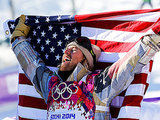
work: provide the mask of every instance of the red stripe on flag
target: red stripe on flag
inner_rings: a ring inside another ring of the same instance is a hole
[[[149,83],[146,83],[145,91],[144,92],[144,96],[147,91],[149,86]]]
[[[160,18],[159,18],[152,29],[156,34],[160,34]]]
[[[136,96],[132,95],[134,96],[125,96],[124,99],[122,106],[135,106],[138,107],[136,106],[140,107],[141,102],[143,98],[142,96]]]
[[[19,84],[22,84],[33,85],[29,79],[28,79],[24,73],[19,73]]]
[[[117,117],[119,113],[120,108],[118,108],[111,106],[110,109],[110,111],[112,118],[117,118]]]
[[[45,99],[36,98],[28,96],[19,95],[19,104],[20,106],[33,108],[42,109],[46,110],[47,108],[47,106],[44,100]]]
[[[106,29],[121,31],[136,32],[145,32],[149,30],[150,28],[151,30],[152,24],[153,26],[154,22],[150,22],[138,21],[125,21],[111,20],[108,20],[104,21],[95,21],[82,23],[82,26],[89,27],[97,28]]]
[[[124,97],[125,96],[126,90],[122,91],[118,96],[123,96]]]
[[[153,61],[154,60],[150,60],[150,64],[149,71],[150,73],[152,71]]]
[[[34,119],[23,118],[19,116],[18,117],[19,119],[17,120],[32,120]]]
[[[138,120],[140,119],[130,118],[120,118],[118,119],[116,120]]]
[[[136,74],[134,77],[134,79],[131,84],[146,84],[147,79],[148,75],[147,73],[139,73],[141,74]]]
[[[160,9],[146,9],[144,10],[130,10],[116,11],[107,12],[101,13],[97,13],[82,15],[75,15],[75,20],[80,23],[82,22],[95,21],[107,19],[112,18],[129,15],[139,14],[153,12],[160,12]]]
[[[100,47],[102,51],[107,52],[117,52],[118,53],[127,52],[139,41],[133,42],[121,42],[109,41],[95,40],[91,40],[91,43],[96,45]]]
[[[102,69],[104,69],[109,66],[113,64],[114,63],[101,62],[97,62],[95,66],[96,71],[97,70]]]

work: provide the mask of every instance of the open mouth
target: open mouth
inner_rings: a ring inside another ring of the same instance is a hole
[[[65,57],[63,62],[70,61],[72,60],[68,57]]]

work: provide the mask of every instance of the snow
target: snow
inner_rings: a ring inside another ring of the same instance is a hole
[[[141,120],[159,120],[160,118],[160,113],[159,115],[160,111],[159,112],[160,108],[160,103],[147,103],[143,102],[142,104],[142,108],[140,109],[142,109]]]
[[[22,14],[31,15],[53,15],[62,14],[60,15],[69,14],[73,14],[72,9],[72,0],[12,0],[14,4],[15,14],[15,18],[16,18]],[[139,9],[142,2],[143,1],[137,0],[86,0],[75,0],[76,15],[77,14],[83,14],[94,13],[110,11],[123,10],[135,9]],[[157,53],[154,59],[153,69],[152,71],[150,85],[148,90],[145,96],[145,98],[156,97],[160,97],[160,77],[159,73],[160,67],[159,61],[160,63],[160,53]],[[10,46],[4,43],[4,44],[0,45],[0,71],[8,67],[13,66],[17,64],[17,61],[12,51]],[[142,103],[142,115],[141,120],[159,120],[160,118],[159,109],[160,111],[160,103],[144,103],[146,102]],[[5,39],[3,28],[3,22],[8,19],[11,19],[11,14],[8,3],[8,0],[0,0],[0,42],[5,40],[3,39]],[[4,118],[5,117],[10,117],[16,114],[16,105],[17,103],[7,105],[3,106],[0,107],[0,119]],[[154,8],[156,8],[160,7],[160,0],[152,0],[152,1]],[[145,4],[144,8],[149,8],[149,6]],[[13,114],[8,114],[11,113]]]

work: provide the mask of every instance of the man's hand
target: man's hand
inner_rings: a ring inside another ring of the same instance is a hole
[[[142,44],[143,42],[146,46],[147,45],[157,52],[159,52],[160,50],[160,35],[156,34],[151,34],[144,36],[142,39]]]
[[[19,20],[18,24],[17,24],[15,29],[12,34],[11,39],[11,43],[15,41],[14,40],[18,37],[22,36],[26,37],[27,36],[30,29],[30,26],[25,25],[25,15],[21,15],[19,18]]]

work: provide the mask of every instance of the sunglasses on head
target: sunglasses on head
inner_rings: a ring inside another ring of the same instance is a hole
[[[74,41],[79,45],[85,48],[89,51],[93,58],[93,64],[97,63],[96,62],[96,56],[94,52],[93,51],[92,46],[90,40],[86,37],[80,36],[82,37],[75,38]]]

